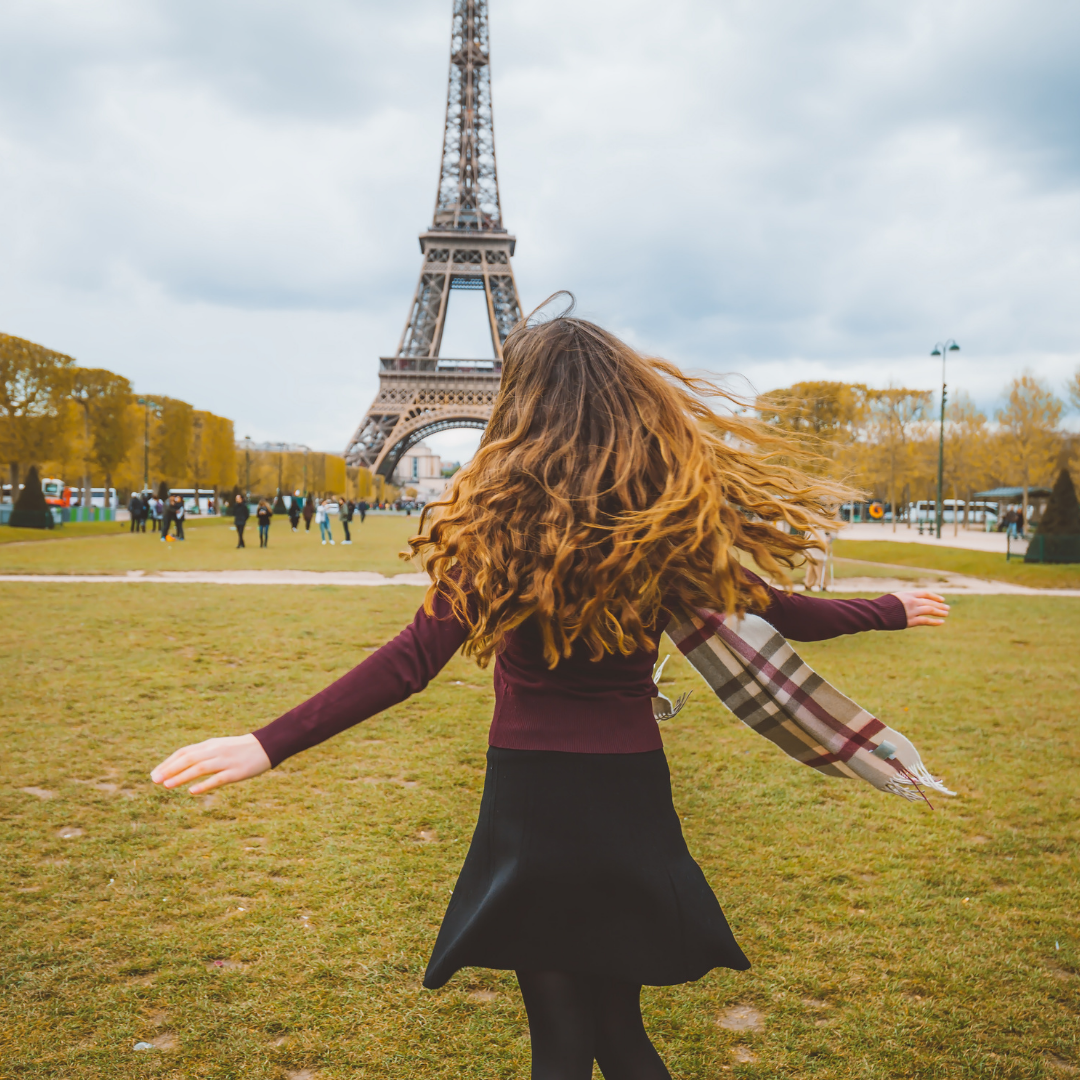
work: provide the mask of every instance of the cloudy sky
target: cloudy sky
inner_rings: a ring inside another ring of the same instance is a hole
[[[948,380],[991,409],[1008,379],[1026,368],[1060,387],[1080,362],[1080,11],[1074,0],[665,0],[490,1],[496,134],[505,223],[518,237],[515,271],[527,309],[560,287],[576,291],[580,312],[688,368],[743,373],[758,390],[819,377],[932,388],[941,378],[927,353],[944,336],[962,343]],[[5,0],[0,18],[0,328],[129,376],[139,391],[170,394],[236,419],[237,433],[340,450],[374,395],[377,357],[395,349],[420,264],[416,235],[431,221],[443,116],[451,0],[257,0]],[[443,355],[491,354],[475,296],[455,293]],[[468,452],[450,433],[442,447],[452,457]]]

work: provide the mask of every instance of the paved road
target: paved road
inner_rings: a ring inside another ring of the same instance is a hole
[[[229,571],[166,571],[156,572],[130,571],[123,575],[87,574],[57,575],[0,574],[0,582],[12,582],[116,584],[216,584],[239,585],[311,585],[374,586],[397,585],[427,586],[430,582],[425,573],[407,573],[389,577],[373,572],[319,572],[292,570],[233,570]]]
[[[956,548],[991,552],[1005,555],[1008,543],[1013,555],[1023,555],[1027,548],[1027,540],[1008,540],[1007,534],[959,530],[957,536],[953,535],[951,523],[943,526],[942,539],[938,540],[928,533],[920,535],[916,527],[911,529],[900,523],[894,533],[891,524],[860,523],[846,527],[837,534],[839,539],[864,541],[871,540],[920,544],[940,548]]]
[[[265,586],[278,585],[324,585],[373,587],[390,585],[427,586],[430,581],[424,573],[408,573],[389,577],[373,572],[320,572],[289,570],[171,571],[154,572],[130,571],[124,575],[28,575],[8,574],[0,575],[0,582],[82,584],[208,584]],[[928,588],[942,594],[1051,596],[1080,598],[1080,589],[1037,589],[1004,582],[990,581],[939,571],[928,571],[926,581],[894,579],[875,577],[849,577],[836,579],[830,594],[855,593],[880,593]]]

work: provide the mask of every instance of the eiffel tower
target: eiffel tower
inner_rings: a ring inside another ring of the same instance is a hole
[[[404,453],[427,436],[450,428],[486,428],[501,378],[503,341],[522,314],[511,262],[516,242],[502,224],[497,178],[492,111],[487,0],[454,0],[449,77],[441,169],[432,226],[419,237],[422,265],[409,315],[395,355],[380,358],[378,395],[346,447],[347,463],[364,466],[390,479]],[[484,291],[494,354],[494,360],[454,359],[439,357],[449,297],[454,290]]]

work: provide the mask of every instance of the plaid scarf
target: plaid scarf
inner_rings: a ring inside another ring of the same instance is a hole
[[[954,794],[927,771],[912,743],[835,689],[808,666],[777,631],[763,619],[753,615],[726,617],[702,608],[682,618],[675,617],[667,629],[668,635],[725,706],[754,731],[776,744],[792,758],[829,776],[860,777],[877,788],[911,800],[926,799],[924,788],[948,795]],[[689,694],[684,694],[675,704],[661,694],[652,704],[658,723],[671,718],[682,708]],[[654,679],[659,677],[666,659],[658,666]]]

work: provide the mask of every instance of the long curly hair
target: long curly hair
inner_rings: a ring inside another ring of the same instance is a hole
[[[778,526],[808,532],[829,526],[849,490],[788,465],[799,452],[782,436],[741,413],[742,401],[712,382],[686,375],[669,361],[643,356],[599,326],[566,314],[535,325],[519,324],[505,341],[501,388],[477,454],[455,476],[446,497],[425,507],[412,548],[432,580],[424,604],[430,614],[437,591],[449,596],[455,616],[470,627],[464,651],[485,667],[513,629],[531,618],[539,629],[546,661],[553,668],[581,640],[594,660],[614,651],[626,655],[651,644],[646,636],[663,607],[702,605],[732,613],[765,602],[763,591],[740,573],[740,554],[782,582],[814,539]],[[709,406],[707,398],[720,399],[721,411]]]

